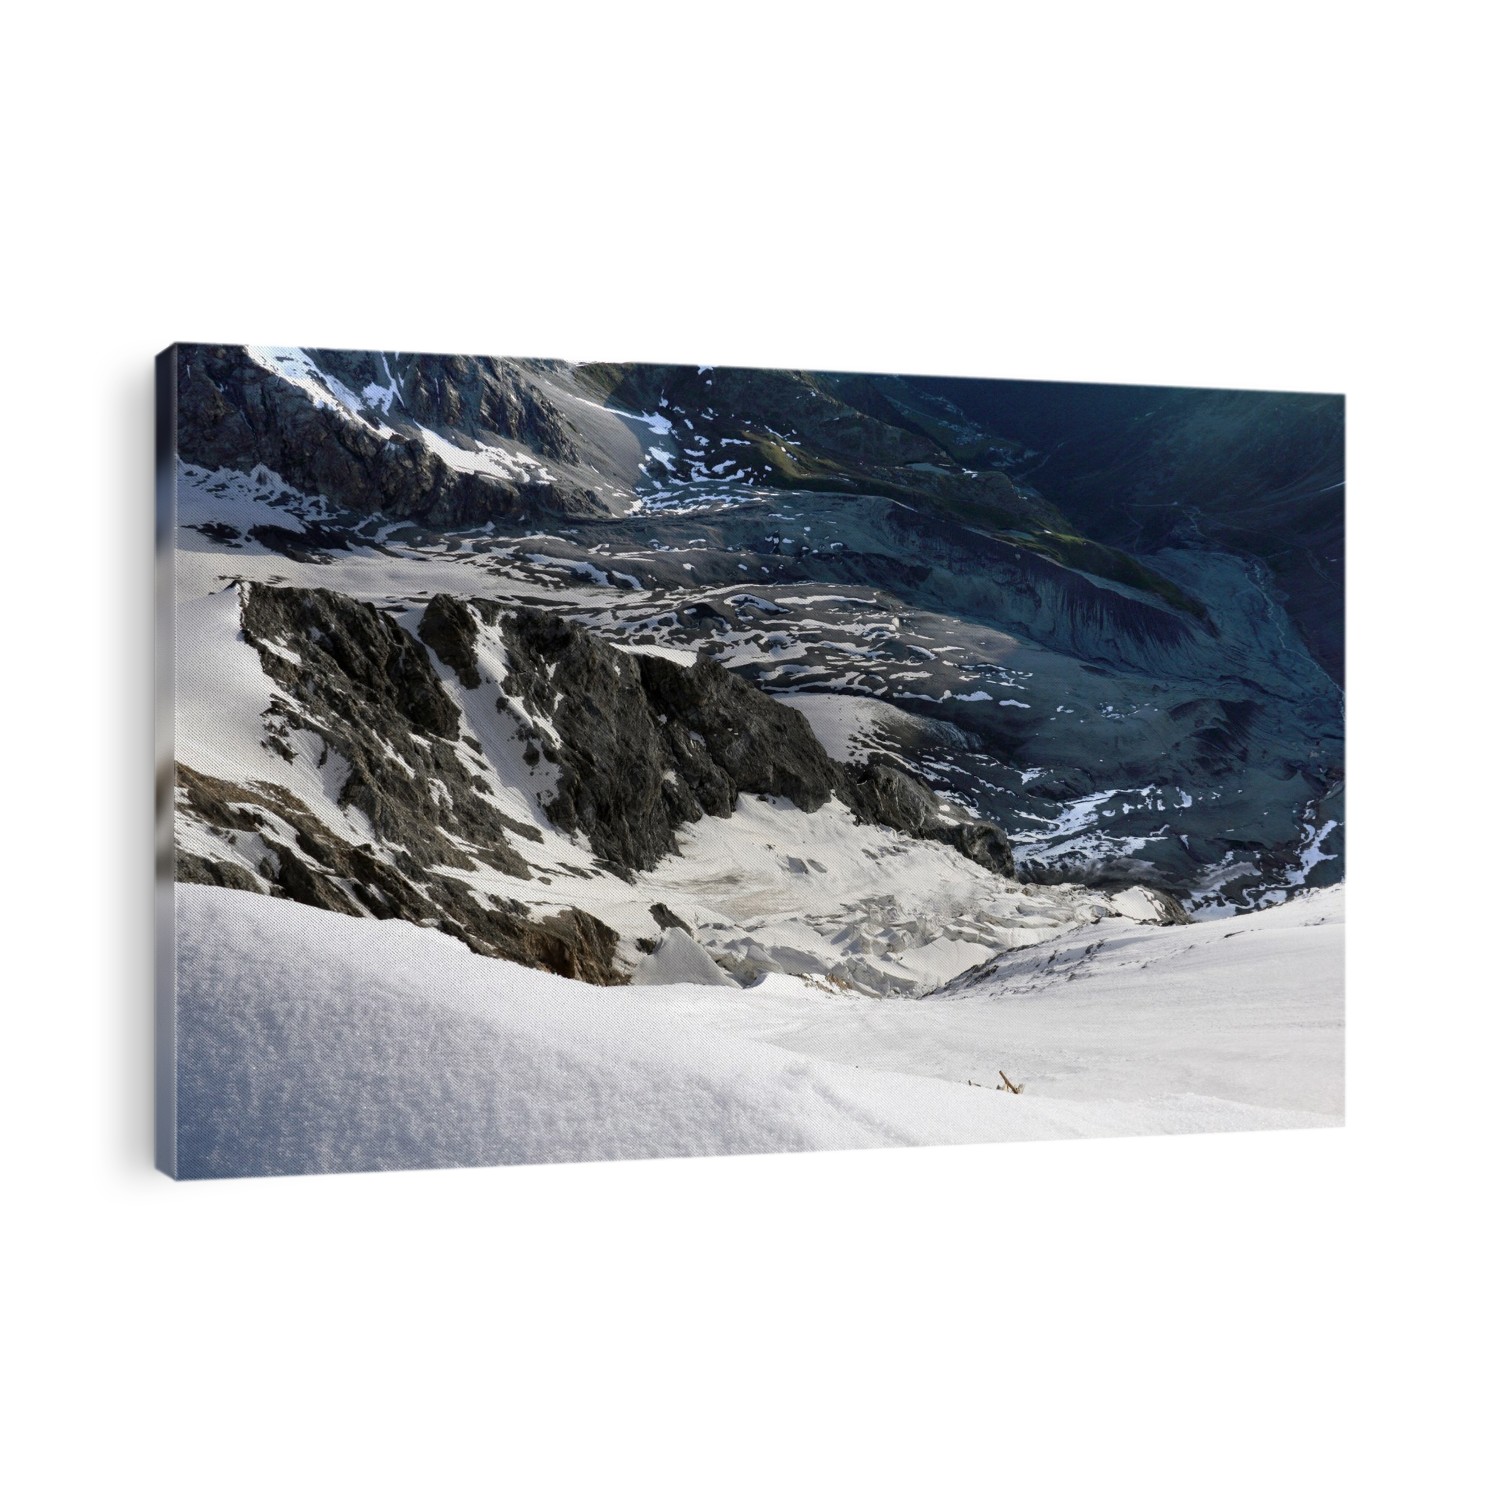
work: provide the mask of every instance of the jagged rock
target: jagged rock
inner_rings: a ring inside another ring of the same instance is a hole
[[[1191,924],[1192,918],[1179,899],[1169,892],[1153,888],[1152,893],[1162,910],[1160,925],[1165,926]]]
[[[861,816],[922,838],[945,841],[986,868],[1013,875],[1008,840],[994,826],[942,818],[932,794],[893,764],[880,760],[854,773],[829,758],[804,716],[713,662],[701,660],[689,667],[658,656],[623,653],[557,613],[525,607],[503,615],[494,604],[437,595],[428,606],[418,632],[456,673],[470,672],[477,687],[477,618],[502,625],[509,663],[506,690],[556,731],[557,743],[548,749],[560,768],[559,783],[546,812],[558,827],[587,836],[596,855],[619,873],[647,870],[677,849],[674,830],[705,815],[730,816],[741,793],[786,797],[804,811],[813,811],[837,794]]]
[[[682,770],[707,811],[723,814],[732,809],[734,796],[746,792],[786,797],[805,812],[815,810],[841,787],[842,773],[819,744],[805,717],[713,662],[701,659],[690,668],[660,657],[638,657],[640,679],[656,715],[663,716]],[[708,776],[695,746],[694,735],[720,776]],[[703,790],[693,781],[701,776]]]
[[[428,605],[419,624],[418,635],[431,648],[438,659],[453,670],[462,684],[469,689],[477,688],[480,683],[475,645],[478,637],[478,629],[474,614],[457,599],[449,595],[437,595]]]
[[[1013,852],[1008,837],[997,825],[984,821],[954,823],[929,836],[950,844],[960,853],[971,860],[1012,880],[1016,874]]]
[[[400,919],[439,929],[477,952],[599,984],[625,983],[627,976],[615,966],[619,934],[592,915],[572,908],[534,920],[517,901],[488,905],[467,886],[450,876],[410,877],[366,846],[356,846],[334,834],[291,791],[262,782],[241,786],[177,765],[177,789],[197,821],[226,835],[253,831],[272,853],[260,869],[271,893],[326,910],[385,919]],[[183,882],[259,889],[252,876],[232,864],[179,853],[176,877]],[[272,833],[277,824],[289,825],[296,848]]]
[[[940,823],[936,798],[925,788],[883,756],[875,755],[849,775],[851,803],[856,813],[867,821],[883,824],[917,836]]]
[[[322,740],[324,756],[336,753],[349,766],[336,800],[365,814],[380,842],[404,847],[415,871],[439,864],[469,870],[477,858],[508,874],[527,877],[530,869],[510,844],[508,834],[535,835],[475,791],[472,772],[460,760],[456,746],[460,720],[458,708],[443,687],[423,646],[391,619],[368,604],[328,591],[246,584],[241,628],[259,652],[263,669],[298,706],[273,709],[275,728],[309,730]]]
[[[549,721],[557,735],[558,786],[546,810],[557,827],[586,835],[599,859],[624,872],[647,869],[677,849],[673,829],[702,816],[702,808],[682,779],[640,681],[640,661],[607,645],[557,614],[521,608],[503,620],[509,663],[506,690],[532,713]]]
[[[1009,878],[1015,878],[1015,865],[1010,843],[1003,831],[990,822],[943,818],[935,795],[886,758],[877,754],[862,766],[848,772],[850,806],[866,821],[881,823],[916,837],[947,843],[970,860]]]
[[[255,877],[240,867],[231,863],[179,851],[176,854],[175,880],[181,883],[200,884],[256,892],[263,889]]]
[[[685,932],[691,933],[691,927],[667,907],[664,903],[656,902],[649,909],[650,915],[662,929],[677,928]]]
[[[177,347],[177,448],[182,461],[207,467],[250,471],[262,464],[303,493],[324,496],[338,508],[450,526],[474,525],[540,508],[564,515],[603,514],[605,507],[592,490],[558,480],[516,483],[489,472],[474,472],[447,465],[421,436],[420,427],[436,431],[460,448],[507,436],[556,459],[577,458],[563,419],[512,361],[439,356],[394,357],[406,399],[389,411],[350,412],[336,402],[311,402],[304,390],[257,364],[241,346],[181,345]],[[370,380],[383,381],[378,354],[310,350],[319,367],[357,390]],[[299,545],[291,533],[282,539],[288,547]]]
[[[469,434],[480,439],[507,438],[557,462],[575,462],[580,457],[565,419],[526,375],[524,366],[515,360],[482,356],[427,354],[388,357],[361,351],[310,350],[311,356],[324,368],[350,383],[380,380],[385,367],[400,381],[401,401],[386,418],[399,420],[404,413],[427,427]]]
[[[854,772],[829,759],[804,716],[710,661],[686,667],[663,658],[624,653],[556,613],[436,595],[412,635],[373,606],[323,589],[242,584],[242,633],[282,693],[266,712],[267,743],[285,756],[338,757],[343,779],[335,801],[363,813],[379,843],[360,846],[332,832],[292,793],[262,781],[241,787],[180,767],[178,792],[198,822],[227,836],[254,834],[258,874],[274,894],[327,910],[431,925],[482,952],[600,983],[616,982],[617,932],[574,909],[534,919],[520,903],[483,896],[448,871],[474,869],[476,860],[525,879],[532,873],[509,839],[541,835],[499,812],[459,753],[461,715],[432,664],[428,649],[470,690],[481,686],[477,647],[481,625],[502,631],[508,668],[499,705],[516,704],[549,729],[531,745],[557,766],[557,785],[545,808],[559,828],[586,835],[600,863],[627,879],[676,851],[675,830],[708,814],[727,817],[742,793],[784,797],[809,812],[838,795],[862,817],[923,838],[943,840],[986,867],[1010,874],[1009,848],[998,829],[941,816],[934,795],[894,765],[879,759]],[[256,885],[243,867],[184,855],[179,876],[189,882]],[[682,958],[689,925],[659,902],[650,911]]]

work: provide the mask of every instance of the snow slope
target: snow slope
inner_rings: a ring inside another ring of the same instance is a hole
[[[801,1150],[1338,1124],[1342,1108],[1342,891],[1326,892],[1210,928],[1142,928],[1114,918],[1089,934],[1000,958],[972,988],[919,1000],[880,1000],[776,975],[751,990],[691,985],[599,989],[473,954],[453,939],[401,922],[368,922],[233,890],[178,886],[179,1175],[194,1177]],[[993,1087],[999,1067],[1026,1089],[1020,1096]]]

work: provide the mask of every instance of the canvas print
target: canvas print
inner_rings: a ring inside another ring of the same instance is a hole
[[[1327,1126],[1343,1114],[1343,400],[1339,396],[182,343],[158,359],[158,1093],[160,1166],[191,1178]]]

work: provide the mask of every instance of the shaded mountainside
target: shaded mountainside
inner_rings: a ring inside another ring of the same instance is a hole
[[[1288,613],[1327,672],[1341,682],[1343,668],[1344,398],[1334,395],[927,378],[909,382],[924,393],[945,399],[992,438],[989,453],[1023,487],[1039,487],[1090,536],[1104,543],[1148,555],[1169,547],[1210,545],[1250,554],[1265,562]]]
[[[918,425],[896,400],[906,388],[900,379],[803,372],[643,365],[585,366],[579,375],[614,400],[651,409],[693,414],[691,432],[699,443],[728,442],[745,446],[752,473],[768,486],[798,492],[877,495],[913,509],[924,519],[988,536],[999,535],[1061,563],[1155,594],[1172,607],[1202,617],[1202,604],[1126,552],[1079,535],[1067,516],[1034,488],[1018,486],[999,464],[970,467],[944,427]]]

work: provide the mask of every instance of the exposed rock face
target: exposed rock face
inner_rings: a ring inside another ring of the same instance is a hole
[[[948,843],[971,860],[1010,879],[1016,875],[1010,843],[1002,831],[988,822],[961,822],[943,819],[935,795],[886,758],[876,755],[864,766],[848,773],[849,804],[863,819],[893,827],[917,837]]]
[[[545,752],[558,766],[560,778],[546,813],[559,828],[587,836],[596,856],[617,874],[652,868],[665,855],[677,852],[673,829],[702,816],[703,807],[686,780],[642,687],[638,659],[616,650],[560,616],[539,610],[521,609],[503,619],[503,631],[509,660],[506,693],[520,700],[531,715],[550,722],[557,738]]]
[[[805,812],[818,808],[842,787],[842,771],[826,754],[803,716],[711,661],[701,659],[690,669],[658,656],[639,657],[641,683],[667,735],[681,773],[707,811],[724,817],[733,809],[735,797],[744,792],[786,797]]]
[[[506,667],[495,708],[513,715],[531,741],[527,759],[552,761],[558,775],[544,809],[557,828],[584,836],[603,866],[626,880],[678,850],[674,831],[707,815],[728,817],[741,793],[783,797],[808,812],[839,796],[862,819],[949,844],[977,863],[1008,876],[1015,870],[1004,834],[991,825],[944,818],[932,793],[887,760],[849,769],[828,757],[804,716],[708,660],[686,667],[662,657],[625,653],[556,613],[438,595],[427,605],[412,635],[387,613],[334,591],[242,584],[241,631],[280,692],[264,714],[267,746],[287,759],[315,760],[338,807],[362,818],[371,835],[364,843],[334,832],[288,789],[257,781],[240,787],[180,766],[177,792],[191,818],[253,862],[256,873],[198,850],[178,853],[179,880],[261,890],[342,914],[397,918],[436,927],[478,951],[600,983],[618,982],[616,932],[592,916],[572,908],[535,920],[521,903],[479,893],[452,872],[488,867],[524,880],[533,875],[516,841],[541,842],[540,831],[503,813],[487,792],[479,742],[463,735],[461,710],[432,663],[435,656],[470,691],[481,689],[480,631],[503,644]],[[651,911],[662,930],[688,932],[687,924],[660,902]]]
[[[385,356],[369,351],[309,350],[319,365],[357,391],[368,383],[383,384],[389,380],[399,381],[399,395],[385,415],[388,422],[405,414],[426,427],[468,433],[481,440],[498,437],[521,443],[533,452],[559,462],[575,462],[579,455],[566,420],[529,379],[518,361],[484,356],[421,354]]]
[[[354,413],[334,401],[314,403],[304,390],[264,368],[237,346],[185,345],[178,349],[178,452],[186,463],[250,471],[262,464],[303,493],[325,496],[337,508],[419,520],[435,526],[470,526],[539,509],[563,515],[599,515],[606,509],[591,490],[557,477],[515,481],[487,471],[472,472],[445,463],[422,436],[423,427],[464,449],[509,438],[560,461],[577,457],[562,417],[509,361],[440,356],[406,356],[389,372],[378,355],[313,350],[320,367],[355,392],[370,383],[400,382],[401,398]]]
[[[518,902],[486,901],[456,879],[416,872],[409,877],[368,846],[357,846],[335,835],[291,792],[263,782],[240,786],[177,765],[177,793],[197,821],[233,842],[238,834],[252,834],[266,850],[257,868],[264,887],[231,863],[178,853],[177,880],[258,890],[324,909],[351,915],[404,920],[435,928],[466,943],[473,951],[599,984],[622,983],[626,977],[614,965],[618,935],[592,915],[572,909],[533,921]]]
[[[460,717],[421,644],[375,607],[331,591],[247,585],[241,619],[245,638],[259,650],[262,668],[297,705],[276,711],[267,727],[273,743],[302,728],[323,741],[323,757],[336,753],[348,766],[336,803],[364,814],[378,840],[404,849],[409,873],[439,865],[471,870],[477,860],[512,875],[526,876],[529,869],[511,845],[509,835],[535,836],[521,824],[507,818],[474,789],[475,772],[464,765],[457,742]]]
[[[1190,925],[1192,919],[1187,910],[1177,898],[1168,892],[1153,888],[1152,894],[1160,905],[1163,913],[1159,925],[1165,926],[1178,925]]]
[[[175,879],[182,883],[212,885],[227,888],[258,892],[262,888],[253,877],[233,863],[176,851]]]
[[[451,668],[465,687],[473,689],[481,685],[475,648],[478,632],[475,614],[451,595],[439,595],[426,607],[417,634],[429,646],[440,661]]]
[[[851,778],[855,809],[866,821],[882,823],[909,833],[915,833],[938,822],[936,799],[926,789],[920,786],[886,757],[874,756],[860,772]]]
[[[742,792],[784,797],[810,812],[837,794],[861,817],[923,838],[947,842],[977,863],[1010,877],[1014,872],[1008,840],[994,825],[944,820],[931,793],[889,761],[851,772],[828,756],[804,716],[707,659],[689,668],[659,656],[623,654],[557,614],[520,608],[503,619],[511,669],[506,688],[554,725],[560,742],[552,752],[561,769],[559,788],[547,811],[560,828],[586,834],[598,856],[625,870],[645,870],[677,849],[673,830],[706,814],[728,817]],[[467,607],[439,595],[428,608],[434,635],[453,653],[448,663],[461,673],[465,629],[449,621],[454,608],[470,615]]]
[[[691,934],[691,928],[664,903],[656,902],[649,909],[651,915],[661,929],[676,928]]]

